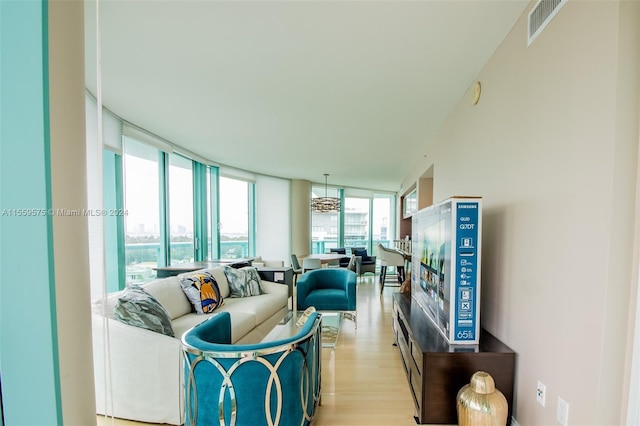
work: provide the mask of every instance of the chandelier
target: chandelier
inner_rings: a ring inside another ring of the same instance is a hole
[[[311,203],[311,208],[313,213],[335,213],[340,211],[341,206],[341,202],[340,198],[334,197],[328,197],[327,182],[328,174],[324,174],[325,178],[325,197],[320,197],[312,198]]]

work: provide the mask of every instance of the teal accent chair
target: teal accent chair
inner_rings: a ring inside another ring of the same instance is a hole
[[[221,312],[186,332],[182,338],[185,375],[185,426],[224,425],[239,425],[264,426],[268,425],[289,426],[310,425],[320,400],[321,370],[321,315],[313,312],[293,337],[274,341],[251,344],[231,344],[231,322],[229,312]]]
[[[356,311],[357,306],[356,293],[357,277],[356,273],[348,269],[342,268],[323,268],[307,272],[301,276],[297,283],[297,310],[303,310],[312,306],[319,311],[336,311],[343,312],[353,320],[357,328]]]

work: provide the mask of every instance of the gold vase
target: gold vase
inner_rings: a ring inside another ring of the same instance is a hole
[[[457,396],[457,406],[458,422],[459,426],[505,426],[507,421],[508,405],[505,397],[500,391],[496,389],[494,380],[487,372],[479,371],[472,375],[470,383],[461,388]]]

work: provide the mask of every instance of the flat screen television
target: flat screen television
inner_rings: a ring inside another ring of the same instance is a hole
[[[419,211],[412,217],[412,296],[451,344],[477,344],[479,339],[481,218],[481,197],[454,197]]]

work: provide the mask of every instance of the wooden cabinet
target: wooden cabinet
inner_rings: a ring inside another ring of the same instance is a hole
[[[456,397],[459,390],[470,381],[471,375],[477,371],[485,371],[494,378],[496,386],[506,397],[509,407],[508,423],[510,420],[513,401],[515,368],[515,353],[506,345],[484,330],[481,331],[481,337],[478,345],[450,345],[418,305],[409,297],[396,292],[393,299],[393,328],[396,342],[400,352],[416,409],[416,421],[421,424],[457,424]]]

